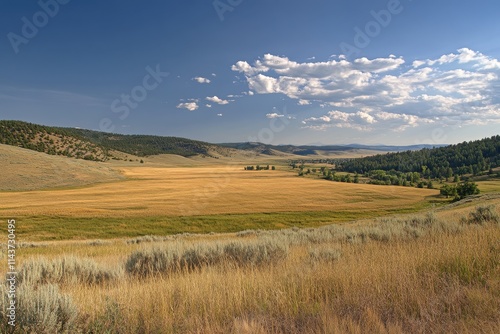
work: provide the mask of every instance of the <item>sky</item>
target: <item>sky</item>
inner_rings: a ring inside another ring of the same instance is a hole
[[[257,141],[269,144],[377,144],[400,145],[457,143],[500,134],[500,3],[496,0],[459,1],[403,0],[194,0],[190,1],[130,0],[0,0],[0,119],[20,120],[47,125],[83,128],[116,133],[176,136],[217,143]]]

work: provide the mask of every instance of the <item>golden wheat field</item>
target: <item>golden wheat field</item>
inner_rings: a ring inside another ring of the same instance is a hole
[[[295,211],[335,211],[339,212],[352,210],[367,211],[412,207],[424,201],[426,197],[439,194],[437,190],[338,183],[318,179],[298,178],[295,173],[284,171],[244,171],[242,166],[232,165],[189,168],[127,167],[121,169],[127,180],[76,188],[20,192],[0,193],[0,211],[3,216],[28,216],[47,215],[89,217],[124,217],[200,215],[240,213]]]

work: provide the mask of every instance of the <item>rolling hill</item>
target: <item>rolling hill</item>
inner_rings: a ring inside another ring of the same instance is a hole
[[[113,151],[117,151],[138,156],[144,156],[164,154],[174,154],[186,157],[201,155],[211,157],[230,156],[234,150],[230,148],[199,141],[182,138],[144,135],[126,135],[107,133],[83,129],[54,127],[45,126],[19,121],[0,121],[0,143],[28,149],[53,155],[63,155],[69,157],[99,161],[105,161],[111,158],[117,158]]]
[[[2,171],[0,175],[0,191],[23,191],[73,186],[82,186],[90,184],[120,180],[125,178],[121,173],[105,165],[92,161],[87,161],[79,159],[70,159],[60,156],[49,155],[39,152],[35,152],[31,150],[0,144],[0,161],[2,161]]]

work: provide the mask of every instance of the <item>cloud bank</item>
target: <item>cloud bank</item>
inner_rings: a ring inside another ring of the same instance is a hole
[[[463,48],[454,53],[444,55],[436,59],[415,60],[409,63],[402,57],[390,56],[386,58],[368,59],[364,57],[350,61],[341,56],[325,62],[296,62],[286,57],[267,54],[255,61],[252,65],[245,61],[239,61],[232,66],[232,70],[244,74],[249,90],[258,94],[282,94],[292,99],[296,99],[298,105],[305,106],[312,103],[317,103],[330,109],[327,113],[307,118],[302,121],[304,127],[319,130],[324,130],[331,127],[350,128],[362,131],[368,131],[378,127],[400,131],[423,124],[433,123],[438,126],[500,123],[500,62],[479,52]]]

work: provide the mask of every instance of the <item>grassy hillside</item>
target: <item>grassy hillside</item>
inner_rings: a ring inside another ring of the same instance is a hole
[[[176,137],[169,137],[145,135],[129,135],[113,134],[95,131],[79,129],[65,129],[76,136],[79,136],[97,145],[123,152],[139,156],[143,156],[163,154],[174,154],[186,157],[198,155],[212,156],[228,154],[232,150],[204,142]]]
[[[114,134],[88,130],[72,128],[51,127],[18,121],[0,121],[0,144],[12,145],[53,155],[63,155],[69,157],[100,161],[105,161],[113,157],[111,151],[114,150],[138,156],[143,156],[163,154],[174,154],[186,157],[200,155],[211,157],[228,156],[234,153],[234,149],[185,138],[139,135],[128,135]]]
[[[38,189],[42,189],[75,186],[81,186],[95,183],[115,181],[124,179],[124,177],[120,172],[109,167],[92,161],[88,161],[73,159],[69,159],[59,156],[53,156],[17,147],[0,144],[0,161],[2,161],[2,169],[0,179],[0,191],[24,191]]]
[[[108,159],[108,148],[89,141],[73,132],[69,131],[70,129],[59,128],[44,126],[18,121],[0,121],[0,144],[10,145],[28,149],[53,155],[63,155],[69,157],[99,161],[104,161]]]

